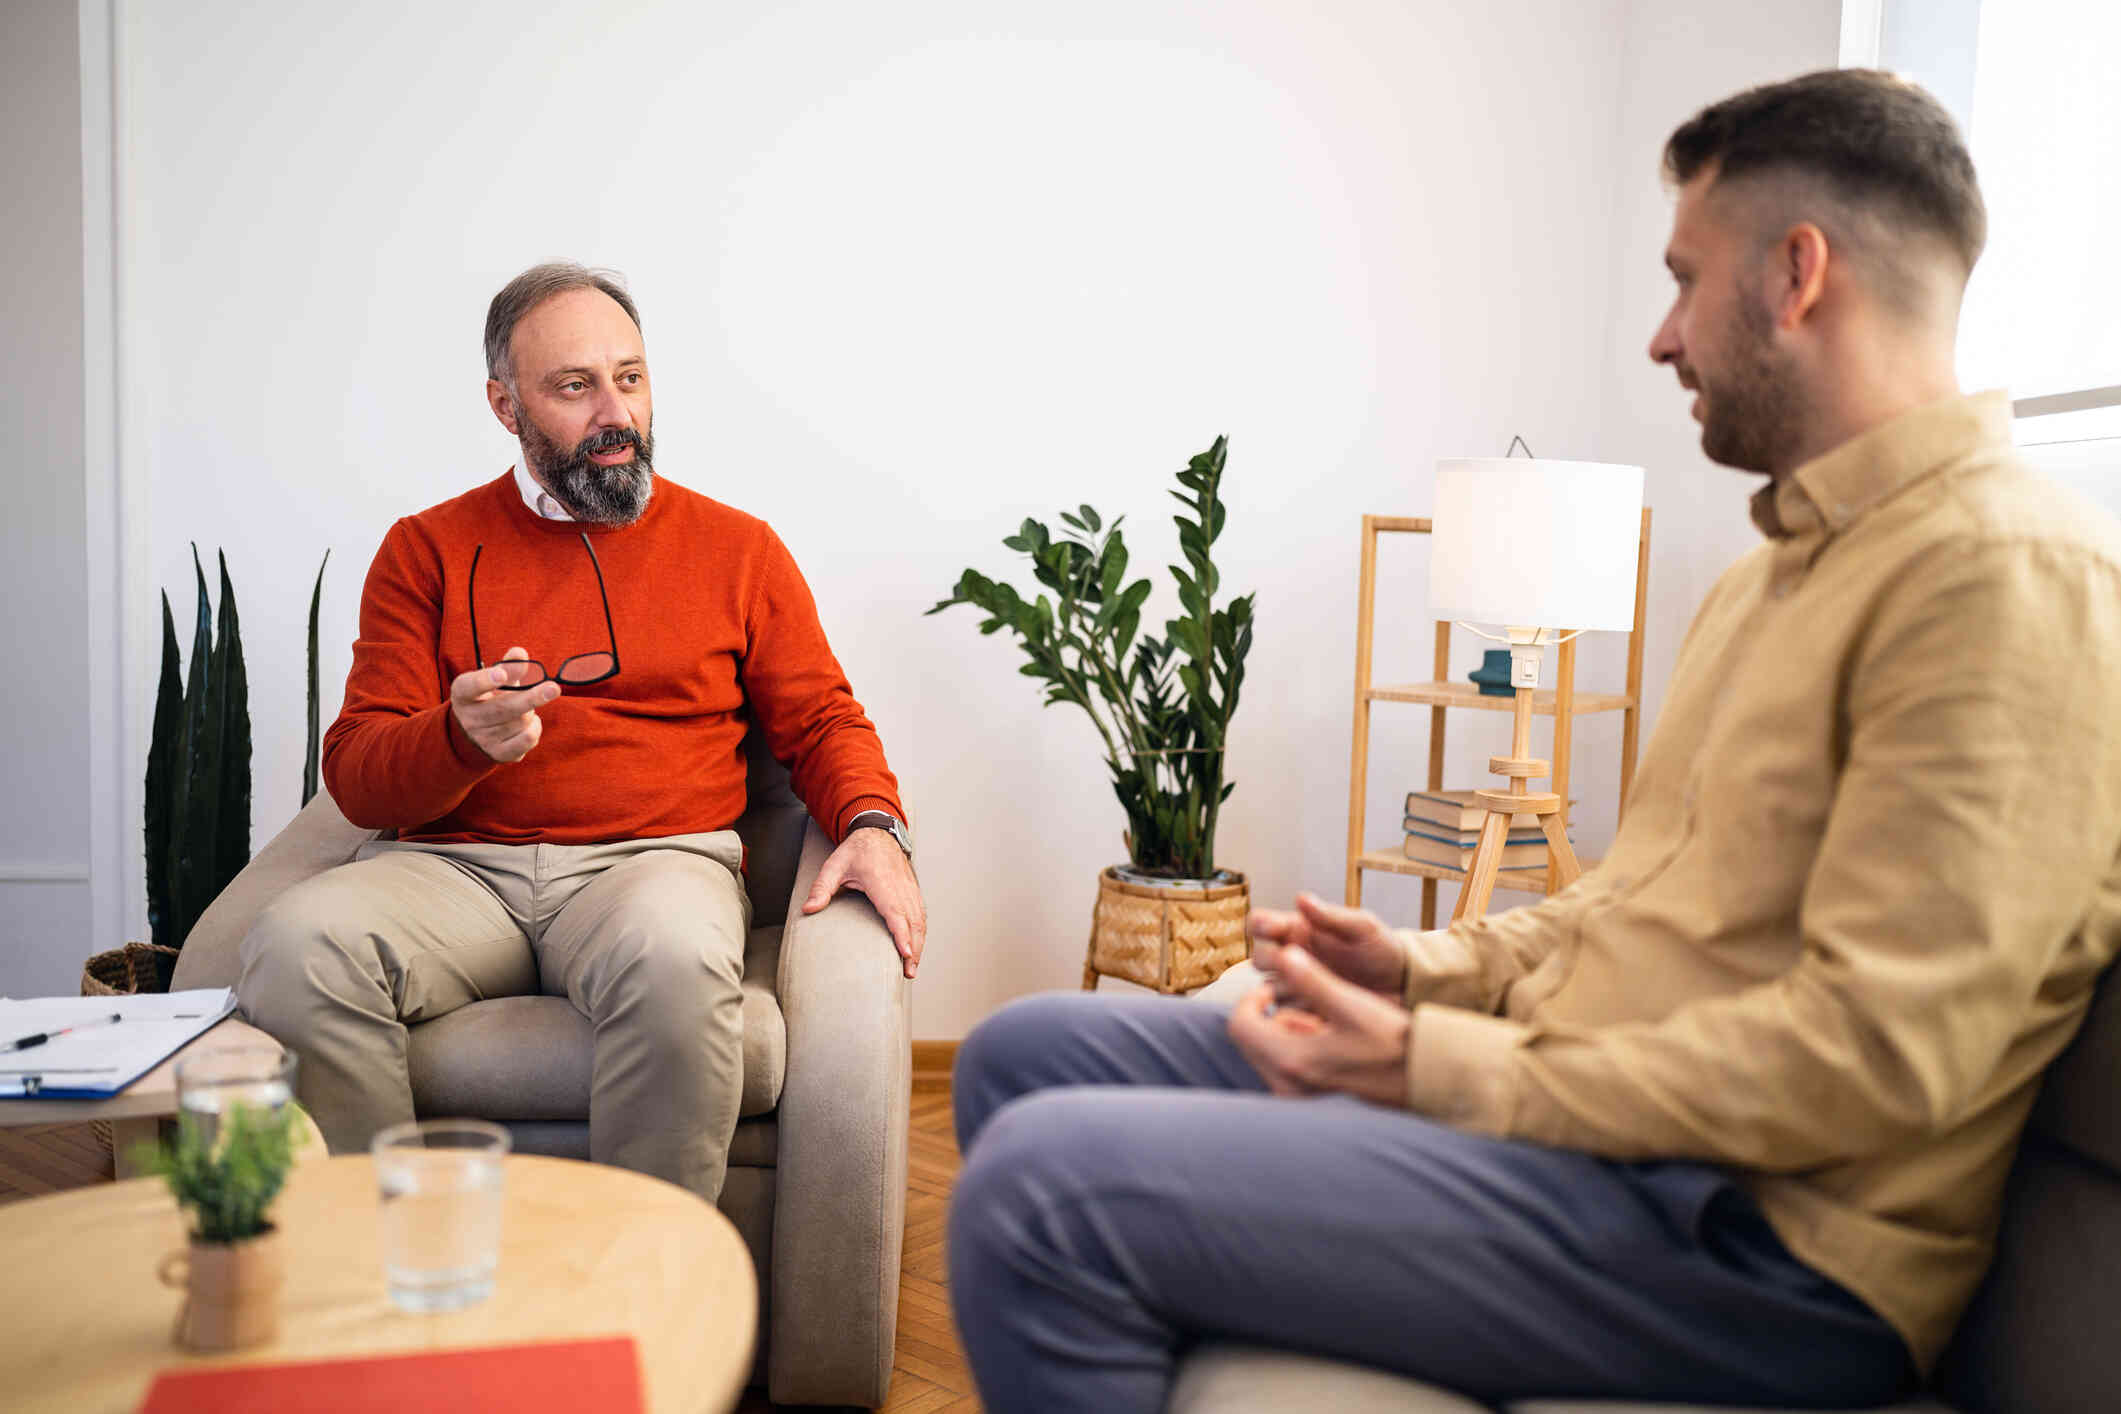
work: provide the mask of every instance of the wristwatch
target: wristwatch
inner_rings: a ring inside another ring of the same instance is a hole
[[[859,814],[849,823],[846,833],[851,834],[856,830],[866,828],[876,828],[887,831],[909,859],[913,856],[913,839],[905,824],[887,812],[870,809]]]

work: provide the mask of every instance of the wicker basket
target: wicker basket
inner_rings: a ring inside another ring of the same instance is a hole
[[[1225,970],[1250,955],[1245,923],[1249,908],[1249,885],[1243,874],[1229,874],[1229,882],[1212,885],[1152,885],[1123,880],[1113,867],[1102,871],[1082,984],[1085,990],[1095,990],[1100,976],[1117,977],[1168,995],[1194,990],[1213,981]]]
[[[173,969],[178,950],[148,943],[128,942],[123,948],[95,954],[85,963],[81,984],[81,996],[115,996],[167,990],[158,979],[157,958],[166,958]]]
[[[157,959],[166,956],[169,967],[174,967],[177,950],[141,942],[129,942],[121,948],[92,955],[85,963],[81,981],[81,996],[119,996],[166,991],[158,978]],[[111,1126],[107,1120],[91,1121],[91,1130],[100,1146],[113,1152],[114,1164],[116,1159]]]

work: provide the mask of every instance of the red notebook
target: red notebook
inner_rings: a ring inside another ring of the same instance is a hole
[[[303,1414],[413,1414],[417,1411],[447,1411],[451,1414],[525,1414],[563,1410],[585,1414],[640,1414],[645,1409],[635,1344],[631,1336],[601,1339],[161,1373],[151,1388],[139,1414],[260,1414],[299,1410]]]

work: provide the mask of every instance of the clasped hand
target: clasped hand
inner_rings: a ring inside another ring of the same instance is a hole
[[[1406,956],[1388,928],[1372,914],[1328,905],[1304,893],[1295,912],[1255,910],[1247,924],[1255,943],[1253,962],[1267,981],[1239,1001],[1229,1020],[1229,1035],[1275,1094],[1288,1096],[1345,1093],[1382,1105],[1404,1106],[1410,1017],[1400,998]]]

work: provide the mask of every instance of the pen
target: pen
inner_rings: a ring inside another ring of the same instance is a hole
[[[121,1014],[113,1014],[107,1018],[88,1021],[47,1032],[33,1033],[15,1040],[6,1047],[6,1051],[19,1051],[43,1044],[56,1037],[80,1030],[115,1023],[122,1019]]]

